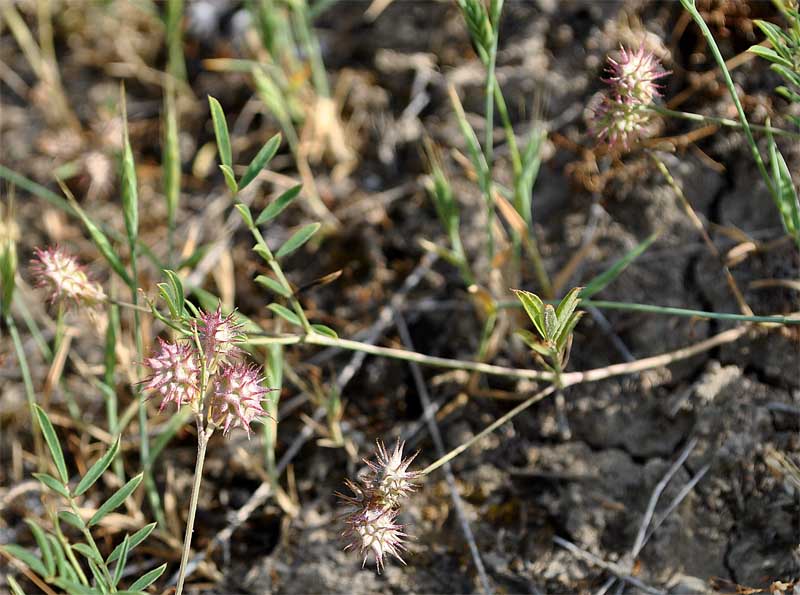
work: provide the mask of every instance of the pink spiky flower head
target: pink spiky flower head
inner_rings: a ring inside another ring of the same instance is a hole
[[[49,302],[55,303],[79,306],[94,307],[105,300],[106,296],[101,286],[90,279],[85,269],[75,258],[60,247],[56,246],[42,250],[38,248],[34,250],[35,258],[31,260],[30,268],[37,286],[46,288],[49,293]]]
[[[209,406],[209,417],[214,424],[223,428],[223,435],[228,435],[231,429],[238,427],[245,429],[249,439],[251,430],[250,424],[260,416],[268,415],[261,404],[265,394],[271,390],[262,386],[261,370],[256,366],[240,362],[235,364],[224,364],[219,368]]]
[[[214,312],[201,311],[197,325],[197,329],[201,344],[206,360],[212,368],[217,364],[227,362],[229,357],[236,355],[241,350],[235,345],[243,340],[242,325],[236,322],[233,313],[223,317],[221,303]]]
[[[155,357],[147,358],[144,363],[152,370],[152,374],[143,383],[143,389],[154,397],[158,395],[163,399],[158,411],[163,410],[169,402],[175,403],[177,409],[184,405],[191,404],[195,407],[199,406],[200,396],[200,368],[194,347],[188,342],[169,343],[159,338],[160,351]]]
[[[668,75],[669,71],[664,70],[659,60],[653,53],[645,51],[643,47],[633,51],[620,47],[620,55],[618,59],[608,58],[607,72],[609,76],[602,80],[612,86],[612,91],[624,101],[632,101],[642,105],[650,104],[656,96],[660,96],[660,85],[655,82],[659,79]]]
[[[369,480],[372,485],[375,495],[387,507],[394,508],[398,506],[400,500],[406,497],[416,489],[416,481],[420,476],[419,472],[409,471],[409,467],[418,454],[416,453],[407,458],[403,458],[403,450],[404,444],[398,438],[394,450],[390,454],[380,440],[376,442],[376,461],[365,461],[373,473]]]

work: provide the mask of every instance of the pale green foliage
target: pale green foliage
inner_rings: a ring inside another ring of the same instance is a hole
[[[95,461],[73,489],[58,437],[46,411],[34,404],[34,413],[57,472],[58,478],[46,473],[33,474],[45,487],[63,500],[62,506],[71,509],[51,514],[52,530],[47,530],[39,523],[31,519],[26,520],[39,552],[32,551],[14,543],[2,546],[7,553],[25,564],[44,581],[66,592],[92,595],[110,593],[141,593],[164,573],[166,563],[158,566],[133,581],[127,590],[120,589],[120,583],[131,551],[149,536],[157,524],[149,524],[131,535],[127,535],[106,559],[101,554],[89,529],[96,525],[108,514],[123,504],[125,500],[141,483],[143,474],[136,475],[98,506],[97,510],[88,522],[78,515],[78,498],[90,490],[113,462],[119,451],[120,444],[118,437],[103,455]],[[72,543],[61,528],[62,521],[82,533],[83,541]],[[76,554],[83,556],[92,576],[87,576]]]
[[[567,363],[572,342],[573,331],[584,312],[576,310],[581,298],[580,293],[582,288],[573,288],[561,301],[556,307],[550,304],[546,304],[536,295],[530,292],[522,290],[513,290],[539,335],[523,329],[516,330],[516,334],[543,359],[542,364],[551,371],[560,372]]]

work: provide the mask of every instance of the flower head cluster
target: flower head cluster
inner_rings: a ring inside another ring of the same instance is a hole
[[[346,485],[354,495],[350,496],[339,494],[340,499],[349,509],[343,517],[346,528],[343,534],[348,540],[346,550],[358,550],[364,557],[362,566],[366,564],[370,554],[374,555],[378,572],[383,569],[387,555],[394,557],[405,564],[399,553],[405,549],[404,542],[407,534],[403,531],[404,527],[396,522],[402,501],[414,490],[420,477],[418,472],[409,471],[409,467],[417,454],[403,458],[403,444],[399,440],[390,454],[381,442],[377,443],[376,457],[374,461],[365,460],[370,472],[357,483],[346,479]]]
[[[46,288],[49,294],[49,302],[77,306],[93,307],[104,301],[106,296],[101,286],[90,279],[85,269],[75,258],[60,247],[56,246],[43,249],[35,248],[35,258],[31,262],[30,268],[37,286]]]
[[[232,428],[244,428],[249,438],[251,432],[250,423],[267,414],[260,403],[269,390],[262,385],[263,379],[260,367],[239,360],[242,350],[235,344],[244,339],[239,325],[232,314],[224,317],[219,306],[215,312],[201,312],[192,324],[199,341],[184,339],[171,343],[159,339],[160,353],[144,361],[153,373],[143,382],[145,391],[162,398],[161,411],[170,403],[175,403],[178,408],[184,405],[191,405],[198,414],[205,410],[209,425],[223,429],[223,434],[227,436]]]
[[[647,108],[660,94],[660,86],[656,81],[670,73],[663,69],[658,59],[651,53],[640,48],[634,52],[621,47],[619,59],[608,58],[607,77],[603,79],[610,87],[600,100],[599,105],[593,111],[591,128],[594,136],[599,140],[604,141],[612,148],[620,146],[628,150],[630,143],[645,135],[652,118]]]

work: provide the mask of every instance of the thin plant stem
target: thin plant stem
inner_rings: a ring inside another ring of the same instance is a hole
[[[647,107],[649,110],[664,116],[683,119],[690,121],[707,124],[717,124],[721,126],[734,128],[742,130],[744,127],[740,121],[724,118],[674,110],[654,104]],[[795,132],[773,127],[754,124],[750,124],[750,129],[761,132],[768,132],[776,136],[779,136],[796,139],[800,139],[800,133]]]
[[[203,430],[202,423],[198,417],[198,439],[196,463],[188,516],[176,592],[176,595],[182,595],[186,573],[186,569],[189,558],[195,518],[198,500],[202,479],[202,474],[207,445],[210,437],[213,432],[213,427],[208,430]]]
[[[11,336],[24,384],[26,397],[31,415],[31,421],[35,418],[34,407],[36,400],[33,384],[27,359],[21,339],[18,330],[14,321],[10,314],[7,314],[5,318],[6,325]],[[40,471],[44,471],[46,458],[44,456],[42,438],[40,432],[33,432],[34,442],[34,448],[36,453]]]
[[[459,455],[478,441],[498,428],[532,405],[542,400],[554,392],[556,388],[554,384],[527,399],[496,420],[470,439],[438,459],[420,472],[423,476],[429,474]]]
[[[680,0],[682,4],[700,29],[723,75],[725,83],[738,114],[740,122],[753,158],[762,177],[777,205],[781,204],[780,200],[760,153],[752,133],[751,128],[736,90],[735,85],[721,53],[709,28],[695,6],[694,0]]]
[[[743,315],[752,316],[753,312],[745,300],[733,276],[716,246],[711,239],[702,221],[697,214],[680,186],[674,179],[665,164],[654,152],[650,151],[649,156],[679,199],[683,208],[693,225],[700,234],[710,253],[721,265],[728,285]]]
[[[65,314],[65,308],[63,303],[59,302],[57,309],[56,320],[56,327],[54,336],[52,352],[53,356],[53,362],[57,358],[63,342],[66,333]],[[81,416],[80,410],[71,391],[64,391],[67,407],[72,418],[78,420]]]
[[[785,325],[795,325],[800,324],[800,317],[796,314],[784,316],[775,315],[771,316],[744,315],[731,313],[721,313],[681,308],[626,302],[595,300],[582,300],[580,304],[587,307],[593,306],[599,309],[633,311],[673,316],[690,317],[719,320],[725,320],[737,322],[751,322],[766,325],[780,324]],[[496,307],[500,309],[512,308],[516,309],[522,307],[518,300],[505,300],[496,303]],[[548,303],[557,303],[544,300]]]

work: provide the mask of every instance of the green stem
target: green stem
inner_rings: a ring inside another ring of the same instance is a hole
[[[19,333],[15,323],[9,312],[4,318],[13,342],[23,381],[26,396],[31,416],[31,420],[35,419],[34,407],[36,400],[32,379],[30,374],[30,370]],[[37,455],[38,466],[40,471],[46,471],[46,460],[44,456],[42,438],[40,432],[33,432],[34,442],[34,449]]]
[[[454,458],[466,450],[478,441],[498,428],[532,405],[542,400],[551,394],[556,390],[556,386],[552,385],[535,394],[518,405],[489,425],[469,440],[452,450],[437,460],[420,472],[422,476],[428,475]]]
[[[678,118],[700,123],[710,123],[738,129],[743,129],[744,127],[740,121],[725,118],[672,110],[662,106],[654,105],[650,105],[647,109],[664,116]],[[800,133],[793,132],[778,128],[754,124],[750,124],[750,129],[762,132],[768,132],[776,136],[781,136],[796,139],[800,139]]]
[[[104,560],[104,559],[88,527],[84,525],[81,530],[81,532],[86,542],[99,560]],[[112,577],[105,563],[98,565],[103,573],[107,583],[111,587],[113,592],[117,591],[114,587]],[[81,518],[79,509],[73,498],[70,495],[69,502],[70,508],[75,516],[80,519]]]
[[[89,582],[83,570],[81,565],[75,556],[74,552],[68,541],[61,530],[60,524],[57,515],[53,514],[53,524],[56,534],[57,539],[61,544],[66,556],[75,571],[78,578],[81,583],[88,586]]]
[[[191,549],[191,544],[198,500],[202,479],[202,474],[207,445],[210,437],[213,432],[213,427],[208,430],[203,430],[201,421],[198,421],[198,439],[196,463],[185,535],[176,591],[176,595],[182,595],[186,573],[186,569]]]
[[[694,0],[680,0],[682,4],[700,29],[723,75],[724,80],[736,109],[746,138],[754,160],[764,181],[777,204],[781,204],[780,201],[757,146],[743,108],[738,96],[733,80],[726,66],[725,61],[716,43],[710,30],[695,6]]]

